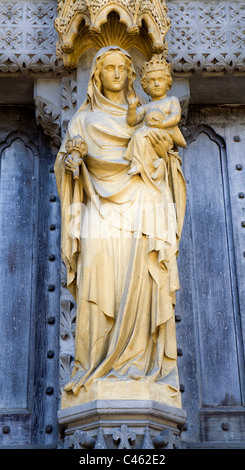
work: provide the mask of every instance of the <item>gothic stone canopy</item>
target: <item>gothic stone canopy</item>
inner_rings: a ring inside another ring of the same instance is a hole
[[[167,8],[165,2],[161,0],[144,0],[140,2],[135,0],[81,0],[77,1],[71,0],[58,0],[58,16],[55,21],[55,27],[59,36],[59,41],[57,45],[57,56],[63,60],[65,67],[69,70],[75,68],[79,58],[83,52],[92,47],[99,49],[104,46],[116,44],[126,50],[130,47],[134,47],[143,53],[148,60],[154,53],[160,53],[167,54],[167,44],[165,41],[165,37],[170,27],[171,23],[167,15]]]

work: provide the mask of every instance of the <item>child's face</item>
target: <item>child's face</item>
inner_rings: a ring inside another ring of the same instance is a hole
[[[148,72],[146,76],[146,91],[152,98],[156,98],[160,99],[166,95],[168,88],[168,84],[161,70],[157,71]]]

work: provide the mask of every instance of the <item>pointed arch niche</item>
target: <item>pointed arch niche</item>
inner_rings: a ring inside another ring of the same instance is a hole
[[[164,38],[170,27],[171,23],[167,15],[167,7],[165,2],[157,0],[146,0],[143,2],[128,0],[105,0],[98,2],[94,0],[75,2],[72,0],[58,1],[58,16],[55,21],[55,27],[58,33],[59,41],[57,47],[57,57],[63,60],[65,68],[68,70],[76,69],[79,57],[89,49],[94,48],[98,50],[102,47],[110,45],[117,45],[127,50],[131,47],[135,47],[140,52],[149,60],[154,53],[167,55],[167,44]]]

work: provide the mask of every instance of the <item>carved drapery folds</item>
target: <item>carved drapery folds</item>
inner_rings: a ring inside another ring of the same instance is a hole
[[[55,27],[59,36],[59,40],[56,51],[58,58],[62,58],[66,69],[70,70],[75,69],[79,58],[83,52],[92,47],[99,49],[104,46],[116,44],[123,48],[135,47],[145,55],[148,60],[154,53],[158,53],[167,54],[167,44],[164,39],[171,25],[170,19],[167,16],[167,8],[165,2],[160,0],[145,0],[141,1],[133,0],[80,0],[75,2],[72,0],[59,0],[58,5],[58,16],[55,21]]]

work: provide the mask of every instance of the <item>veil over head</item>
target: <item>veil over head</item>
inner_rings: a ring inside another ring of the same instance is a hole
[[[130,54],[125,50],[115,45],[111,45],[113,46],[102,47],[96,54],[93,60],[91,68],[90,76],[88,84],[87,92],[87,96],[85,100],[80,107],[77,112],[78,113],[87,109],[93,109],[108,110],[108,106],[113,114],[125,114],[125,107],[115,104],[108,100],[100,91],[96,85],[95,80],[95,76],[96,70],[99,64],[102,60],[104,56],[111,52],[118,52],[124,56],[125,56],[127,63],[130,67],[130,72],[131,76],[128,76],[128,81],[130,81],[130,86],[135,92],[134,86],[134,82],[136,75],[132,62]]]

